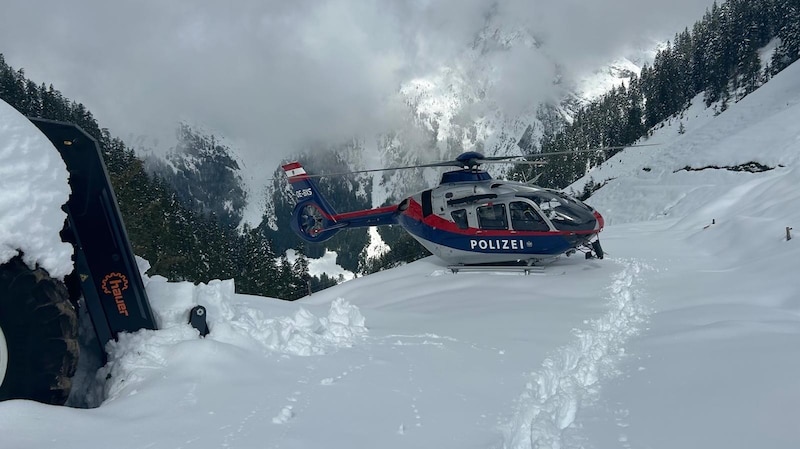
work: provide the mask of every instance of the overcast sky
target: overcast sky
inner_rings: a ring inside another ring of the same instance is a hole
[[[500,0],[494,3],[481,0],[238,0],[234,1],[180,0],[109,1],[105,0],[4,0],[0,17],[0,51],[11,66],[25,69],[27,76],[37,82],[51,83],[69,98],[86,104],[101,124],[126,140],[132,135],[170,136],[179,119],[200,123],[228,137],[249,158],[274,163],[302,138],[334,139],[384,128],[396,118],[388,104],[403,81],[430,73],[443,64],[449,64],[465,51],[492,11],[497,22],[513,26],[525,23],[564,66],[577,70],[619,55],[626,44],[648,38],[666,39],[700,19],[713,0]],[[547,70],[535,57],[506,58],[501,76],[509,76],[501,95],[513,97],[515,80]]]

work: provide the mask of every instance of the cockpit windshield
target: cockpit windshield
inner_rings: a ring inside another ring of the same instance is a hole
[[[530,199],[536,203],[542,211],[545,216],[549,219],[558,227],[561,225],[570,227],[586,225],[594,222],[594,217],[590,209],[586,206],[566,195],[548,191],[538,191],[540,192],[528,193],[520,196]]]

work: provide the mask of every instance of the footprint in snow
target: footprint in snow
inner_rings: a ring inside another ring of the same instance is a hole
[[[275,424],[284,424],[294,417],[293,409],[291,405],[287,405],[280,411],[278,415],[273,418],[272,421]]]

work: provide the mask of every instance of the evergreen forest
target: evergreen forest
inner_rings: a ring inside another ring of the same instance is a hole
[[[23,69],[16,70],[8,65],[0,53],[0,98],[27,116],[75,123],[94,138],[100,146],[135,254],[147,259],[151,263],[150,275],[161,275],[173,281],[207,282],[213,279],[235,279],[236,292],[293,300],[335,284],[337,280],[324,275],[320,278],[309,276],[307,259],[302,254],[291,264],[285,255],[278,256],[274,250],[274,243],[260,230],[247,227],[238,230],[230,220],[219,220],[216,215],[192,211],[181,198],[182,192],[161,176],[148,173],[145,169],[145,162],[120,139],[111,135],[108,129],[101,127],[91,112],[82,104],[64,97],[53,85],[37,84],[27,78]],[[200,139],[197,148],[199,152],[207,142]],[[211,142],[212,150],[217,146]]]

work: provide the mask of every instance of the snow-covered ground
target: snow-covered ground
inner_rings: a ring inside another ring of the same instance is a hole
[[[797,261],[800,256],[800,236],[786,241],[786,227],[800,231],[800,64],[796,64],[717,117],[696,103],[682,118],[656,131],[650,141],[663,145],[627,150],[590,175],[596,182],[612,179],[589,200],[608,220],[601,238],[608,255],[604,261],[564,258],[547,267],[544,274],[449,273],[435,257],[353,280],[293,303],[234,294],[233,280],[196,286],[155,277],[144,280],[162,329],[125,335],[109,346],[109,363],[96,374],[98,389],[82,384],[103,401],[96,409],[53,407],[21,400],[0,403],[0,447],[5,448],[462,448],[800,448],[800,292]],[[202,340],[185,322],[185,311],[198,302],[208,308],[212,334]],[[775,168],[758,174],[715,169],[684,171],[681,167],[733,166],[753,161]],[[686,133],[677,133],[682,120]]]

